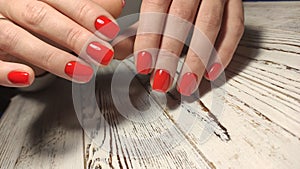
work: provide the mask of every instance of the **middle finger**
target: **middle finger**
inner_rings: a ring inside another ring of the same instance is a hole
[[[153,89],[159,91],[166,92],[169,88],[172,83],[173,79],[175,75],[178,62],[179,55],[180,55],[192,24],[196,14],[200,0],[173,0],[168,15],[164,32],[161,45],[161,51],[158,56],[153,77],[152,84]]]
[[[192,94],[198,87],[199,85],[212,52],[214,48],[215,41],[219,33],[220,27],[222,23],[223,13],[226,2],[225,0],[202,0],[199,12],[196,20],[195,25],[194,31],[189,50],[186,57],[185,63],[182,69],[178,82],[178,91],[182,94],[188,96]]]

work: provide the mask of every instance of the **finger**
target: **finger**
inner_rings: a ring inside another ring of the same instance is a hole
[[[0,60],[7,62],[20,63],[21,65],[25,65],[31,67],[29,68],[33,69],[35,77],[33,83],[31,83],[29,87],[27,87],[19,89],[19,90],[27,92],[30,92],[39,91],[51,85],[51,84],[56,78],[56,76],[47,72],[44,70],[38,67],[28,63],[8,54],[1,55],[1,51],[0,53]],[[23,72],[25,71],[20,71]],[[15,85],[14,87],[16,87]]]
[[[165,20],[166,14],[169,8],[171,0],[143,0],[141,7],[141,12],[139,21],[139,25],[135,42],[134,46],[134,50],[136,54],[135,57],[136,68],[138,73],[142,74],[146,74],[150,73],[155,63],[158,49],[160,45],[161,35],[163,31]]]
[[[41,1],[45,2],[61,12],[78,23],[92,32],[94,32],[99,36],[108,40],[110,40],[117,36],[118,32],[119,34],[120,29],[113,17],[104,9],[96,3],[92,1],[88,0],[65,1],[51,0],[43,0]],[[121,2],[118,7],[121,8]],[[105,37],[101,36],[104,35]]]
[[[205,68],[208,63],[211,53],[214,48],[214,44],[219,32],[222,21],[223,14],[225,5],[225,0],[219,0],[215,1],[207,0],[203,0],[201,3],[197,18],[195,23],[195,27],[189,50],[186,57],[185,63],[182,69],[181,73],[179,77],[177,89],[182,95],[186,95],[188,96],[192,94],[197,88],[200,82],[205,71]]]
[[[27,87],[31,85],[34,80],[34,74],[33,70],[29,67],[25,65],[16,63],[5,62],[0,60],[0,85],[10,87]]]
[[[0,23],[1,30],[0,31],[0,50],[8,53],[19,58],[20,59],[33,64],[43,69],[66,79],[73,80],[73,81],[82,83],[87,82],[92,78],[93,74],[93,69],[81,60],[70,54],[54,47],[46,43],[35,37],[28,32],[13,23],[3,19]]]
[[[110,44],[101,39],[97,38],[92,33],[60,13],[48,5],[43,2],[39,1],[29,1],[13,0],[13,3],[7,3],[8,7],[3,9],[7,15],[11,17],[12,20],[34,32],[38,33],[67,48],[84,57],[90,56],[93,60],[95,64],[107,65],[113,57],[113,50]],[[18,4],[15,8],[11,7],[12,4]]]
[[[135,38],[137,37],[135,37],[137,30],[138,24],[136,23],[132,25],[129,28],[124,31],[112,41],[112,45],[115,50],[115,54],[114,58],[119,60],[123,60],[127,58],[132,56],[134,46]]]
[[[240,0],[230,0],[227,5],[225,12],[225,15],[223,24],[222,29],[219,36],[217,41],[216,44],[217,53],[218,53],[217,57],[213,58],[211,64],[207,67],[209,67],[206,74],[205,73],[205,78],[212,81],[218,78],[218,77],[221,73],[228,65],[231,60],[240,40],[243,34],[244,30],[244,18],[242,1]]]
[[[124,8],[126,2],[124,1],[126,0],[109,0],[111,1],[103,0],[92,0],[108,12],[115,18],[118,18],[116,17],[120,16],[121,12],[122,12],[122,8]]]
[[[28,66],[32,68],[34,72],[35,76],[39,76],[45,74],[46,72],[46,71],[29,63],[25,63],[27,62],[21,60],[18,58],[8,54],[5,52],[3,52],[3,55],[0,50],[0,60],[1,60],[5,62],[11,62],[23,64]]]
[[[156,64],[153,80],[152,88],[155,90],[166,92],[172,84],[173,78],[175,75],[178,63],[178,58],[182,51],[185,41],[187,37],[198,8],[199,0],[190,1],[182,0],[173,0],[170,8],[168,17],[166,23],[164,34],[161,45],[161,50],[165,52],[159,52]],[[162,72],[167,79],[161,77],[162,74],[156,72]],[[166,57],[166,51],[172,54]],[[171,56],[176,58],[170,58]]]

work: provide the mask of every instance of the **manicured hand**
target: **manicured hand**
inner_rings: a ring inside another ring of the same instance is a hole
[[[97,0],[93,1],[89,0],[66,0],[62,1],[50,0],[9,0],[0,0],[0,18],[7,18],[5,19],[0,19],[0,59],[10,55],[20,60],[35,66],[66,79],[81,83],[89,82],[93,74],[93,70],[90,64],[101,65],[108,65],[114,56],[114,51],[108,41],[114,38],[119,33],[119,27],[111,14],[99,2],[104,2],[104,0]],[[28,86],[33,82],[35,75],[31,67],[20,63],[0,60],[0,85],[15,87],[24,87]],[[116,5],[112,9],[114,17],[119,14],[122,8],[122,0],[113,0],[105,3],[108,8],[112,3]],[[78,58],[65,51],[73,51],[82,58]]]
[[[198,87],[203,76],[210,80],[215,80],[229,63],[239,42],[244,30],[242,0],[173,0],[143,0],[141,8],[141,12],[138,31],[134,47],[136,65],[137,71],[141,74],[148,74],[152,72],[152,88],[157,91],[166,92],[170,89],[172,83],[175,75],[178,63],[178,59],[184,46],[184,42],[192,25],[194,25],[194,33],[191,39],[190,47],[185,58],[185,63],[182,69],[177,82],[177,89],[183,95],[191,95]],[[217,51],[219,58],[211,58],[211,54],[214,46]]]

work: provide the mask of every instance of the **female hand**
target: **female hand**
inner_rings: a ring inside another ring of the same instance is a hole
[[[195,27],[188,52],[185,59],[185,63],[178,78],[177,87],[178,91],[183,95],[191,95],[198,87],[203,75],[209,80],[215,80],[229,63],[244,31],[243,16],[243,9],[241,0],[171,0],[143,0],[141,8],[141,12],[138,31],[134,48],[136,65],[137,71],[141,74],[147,74],[153,71],[151,82],[153,89],[158,91],[165,92],[169,90],[176,72],[178,60],[184,46],[184,42],[193,23]],[[210,58],[214,46],[216,48],[219,58]],[[168,15],[161,15],[163,12]],[[205,72],[206,66],[209,68]],[[152,49],[160,49],[159,51]]]
[[[108,65],[114,54],[112,47],[107,41],[112,39],[119,33],[119,28],[113,17],[120,14],[122,7],[122,0],[113,0],[109,2],[102,0],[97,0],[93,1],[87,0],[79,0],[75,1],[71,0],[58,1],[50,0],[24,0],[14,0],[8,1],[4,0],[0,0],[0,18],[7,18],[5,19],[0,19],[0,59],[7,58],[12,56],[20,60],[36,66],[66,79],[75,81],[81,83],[88,82],[91,78],[93,74],[93,70],[88,63],[92,63],[98,65]],[[30,85],[33,81],[35,75],[31,67],[19,63],[0,60],[0,85],[15,87],[25,87]],[[83,58],[78,58],[65,51],[72,51],[81,56]],[[114,12],[113,16],[108,12]]]

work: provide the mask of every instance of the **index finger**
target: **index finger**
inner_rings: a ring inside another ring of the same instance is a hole
[[[166,14],[168,11],[171,1],[172,0],[145,0],[142,2],[140,14],[139,25],[135,42],[134,47],[134,52],[136,53],[135,60],[136,64],[137,72],[141,74],[146,74],[150,73],[155,64],[156,59],[157,55],[157,50],[160,45],[161,35],[163,31],[165,20]]]

